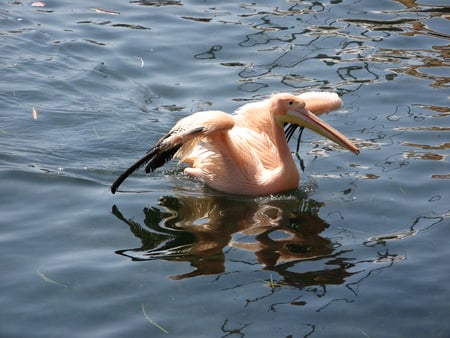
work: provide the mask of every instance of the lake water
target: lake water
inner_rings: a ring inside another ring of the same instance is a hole
[[[203,1],[151,0],[111,2],[47,1],[43,7],[31,1],[4,1],[0,6],[0,223],[0,337],[450,337],[450,169],[449,160],[450,102],[450,8],[439,0],[321,1],[267,1],[255,3]],[[331,90],[341,94],[345,107],[323,118],[354,141],[362,149],[359,157],[310,132],[304,132],[299,153],[305,165],[298,191],[275,196],[250,198],[220,194],[183,175],[174,162],[147,176],[141,170],[127,180],[115,196],[108,189],[118,175],[153,145],[177,120],[196,111],[216,109],[231,112],[243,104],[282,91],[298,94],[307,90]]]

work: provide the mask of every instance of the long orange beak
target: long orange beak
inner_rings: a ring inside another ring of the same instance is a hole
[[[290,123],[298,125],[303,126],[325,137],[347,149],[351,151],[356,154],[359,154],[360,150],[345,136],[337,130],[319,118],[308,110],[304,109],[300,109],[296,110],[290,110],[283,118],[284,122]]]

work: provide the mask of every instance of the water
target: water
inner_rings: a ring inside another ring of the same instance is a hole
[[[241,3],[237,2],[133,1],[119,3],[48,1],[45,7],[34,7],[30,1],[7,1],[0,7],[0,138],[1,286],[0,334],[5,337],[125,337],[163,336],[186,337],[328,337],[445,337],[449,335],[449,193],[449,8],[441,2],[429,1],[351,1]],[[111,195],[108,188],[115,178],[182,117],[199,110],[218,109],[231,112],[240,105],[279,91],[299,92],[319,89],[339,92],[346,107],[324,118],[362,147],[358,157],[309,132],[304,134],[300,152],[306,166],[298,191],[270,197],[246,198],[219,194],[182,175],[173,163],[147,177],[141,171],[125,182],[122,193]]]

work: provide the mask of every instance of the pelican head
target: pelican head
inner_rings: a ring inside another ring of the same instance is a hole
[[[294,95],[287,93],[281,93],[279,94],[274,94],[270,100],[270,110],[278,124],[281,127],[288,123],[305,127],[340,145],[356,154],[359,154],[359,149],[344,135],[321,119],[305,108],[306,104],[304,100]]]

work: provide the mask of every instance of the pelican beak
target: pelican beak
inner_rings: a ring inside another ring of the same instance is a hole
[[[291,110],[284,116],[285,122],[298,125],[303,126],[325,137],[347,149],[356,154],[359,154],[360,150],[345,136],[337,130],[319,118],[307,109],[301,108],[302,109]]]

